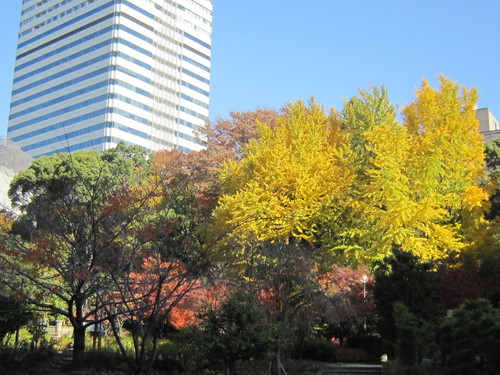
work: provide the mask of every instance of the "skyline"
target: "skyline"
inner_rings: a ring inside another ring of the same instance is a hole
[[[343,100],[357,95],[358,89],[364,89],[372,85],[385,86],[394,104],[403,105],[413,100],[415,88],[420,87],[424,76],[433,86],[437,86],[437,75],[442,74],[466,87],[476,86],[480,95],[479,107],[489,107],[496,116],[500,116],[500,78],[498,40],[500,36],[500,25],[496,17],[500,14],[500,3],[490,0],[481,0],[472,4],[467,0],[431,2],[422,0],[411,4],[394,0],[345,2],[326,0],[318,0],[313,5],[297,0],[267,2],[256,0],[250,3],[242,0],[225,1],[214,0],[210,119],[229,116],[231,110],[241,111],[259,108],[277,108],[297,99],[307,100],[312,96],[322,105],[342,110]],[[5,136],[7,124],[21,2],[7,1],[1,14],[0,27],[4,40],[1,62],[0,99],[0,135]]]

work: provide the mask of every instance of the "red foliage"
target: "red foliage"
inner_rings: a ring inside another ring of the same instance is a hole
[[[199,321],[197,318],[197,311],[204,306],[208,306],[212,309],[216,309],[220,307],[225,300],[229,297],[230,293],[226,285],[222,283],[210,283],[212,284],[205,285],[195,288],[188,292],[178,305],[172,309],[169,315],[169,320],[172,325],[177,328],[183,328],[197,324]]]
[[[214,283],[203,285],[200,281],[185,279],[185,269],[183,265],[179,263],[167,262],[162,263],[151,257],[144,260],[141,272],[137,272],[130,274],[133,281],[133,289],[138,301],[142,301],[142,308],[148,310],[150,314],[154,306],[154,301],[158,298],[161,302],[159,306],[161,313],[167,315],[170,324],[177,328],[182,328],[193,325],[197,323],[197,311],[203,306],[207,304],[214,309],[220,306],[229,295],[229,291],[226,285],[222,283]],[[158,283],[161,277],[164,281],[162,288],[158,289]],[[161,295],[157,296],[159,290]]]
[[[196,283],[190,280],[185,277],[185,267],[179,262],[161,262],[157,259],[153,257],[145,258],[140,271],[131,273],[130,277],[131,281],[130,289],[136,304],[135,308],[150,314],[155,310],[161,313],[166,313],[172,309],[177,303],[177,302]]]
[[[321,275],[318,281],[326,295],[341,294],[355,296],[363,296],[363,277],[367,275],[367,271],[365,268],[355,269],[333,265],[330,271]],[[369,275],[365,285],[371,284],[374,280]],[[366,296],[369,296],[369,289],[365,288]]]
[[[355,269],[333,265],[330,271],[321,275],[318,281],[323,292],[330,300],[332,305],[327,315],[332,315],[326,320],[343,321],[347,321],[357,316],[369,315],[374,311],[373,297],[371,291],[371,286],[373,282],[373,276],[368,276],[366,268]],[[366,277],[366,282],[363,281]]]
[[[446,309],[452,309],[456,308],[469,299],[483,298],[487,298],[489,292],[494,285],[494,281],[492,277],[484,276],[480,275],[477,267],[471,265],[467,266],[461,265],[462,266],[449,267],[443,268],[440,273],[440,286],[443,304]]]

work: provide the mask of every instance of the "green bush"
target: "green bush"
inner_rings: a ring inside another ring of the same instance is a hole
[[[439,342],[442,354],[442,361],[450,374],[465,374],[469,375],[480,374],[500,374],[500,316],[488,300],[478,299],[468,301],[455,310],[453,318],[445,320],[440,329]]]
[[[211,365],[217,367],[223,365],[227,367],[229,373],[233,373],[237,361],[258,358],[266,354],[272,342],[272,328],[268,323],[264,311],[252,295],[242,293],[237,293],[232,296],[218,309],[207,308],[200,316],[201,322],[199,329],[191,331],[191,344],[183,349],[192,353],[195,358],[205,357]],[[184,359],[189,359],[189,355],[184,355]]]
[[[339,345],[332,343],[332,342],[322,338],[314,336],[301,343],[297,343],[296,346],[292,352],[292,356],[296,358],[320,361],[331,362],[336,361],[336,351]]]
[[[107,372],[111,370],[123,369],[123,357],[119,351],[107,348],[95,349],[86,350],[85,357],[86,368],[94,372]]]
[[[188,359],[194,358],[195,363],[199,363],[200,359],[196,352],[188,353],[184,353],[183,349],[186,348],[189,341],[187,340],[185,345],[182,341],[183,334],[175,334],[176,341],[164,340],[162,342],[158,343],[156,359],[153,367],[157,370],[166,371],[169,373],[176,371],[178,372],[184,369],[189,369],[189,373],[196,373],[196,366],[184,365],[182,361],[184,356]]]
[[[0,371],[15,371],[20,373],[24,373],[38,371],[49,363],[56,353],[54,349],[50,347],[42,347],[33,349],[23,348],[14,348],[4,347],[0,349]]]

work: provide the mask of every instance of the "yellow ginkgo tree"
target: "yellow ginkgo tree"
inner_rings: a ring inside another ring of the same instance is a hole
[[[420,90],[416,90],[416,100],[402,109],[407,130],[411,137],[412,149],[408,162],[409,175],[411,179],[414,199],[422,208],[422,212],[430,217],[421,221],[421,237],[425,239],[415,244],[414,249],[421,256],[427,258],[437,258],[453,251],[458,251],[471,246],[478,228],[483,220],[483,209],[488,199],[487,189],[480,184],[485,177],[484,146],[483,138],[479,131],[479,123],[475,116],[475,110],[478,98],[477,90],[460,86],[444,76],[439,76],[440,88],[435,90],[425,79]]]
[[[221,198],[215,216],[219,225],[233,228],[232,235],[244,241],[256,240],[260,241],[277,240],[288,241],[292,239],[314,241],[327,227],[331,230],[348,205],[353,174],[346,159],[347,145],[346,140],[341,131],[339,118],[336,112],[327,115],[322,107],[311,100],[308,104],[300,101],[290,104],[287,110],[278,120],[278,126],[272,129],[264,124],[259,124],[260,139],[251,142],[244,152],[244,157],[239,161],[227,161],[221,172],[222,185],[225,193]]]
[[[484,173],[484,146],[475,115],[477,92],[461,87],[444,77],[440,77],[440,86],[437,90],[424,81],[421,89],[417,90],[415,100],[403,108],[403,125],[397,121],[395,111],[391,110],[384,90],[362,91],[362,106],[356,106],[356,101],[350,101],[345,121],[347,125],[360,118],[364,119],[365,125],[362,131],[350,137],[351,143],[362,144],[364,152],[356,152],[365,156],[366,161],[352,166],[359,171],[355,189],[357,204],[355,227],[360,230],[359,238],[363,245],[363,252],[345,253],[356,261],[368,262],[387,256],[395,245],[426,259],[439,259],[470,246],[473,236],[482,220],[482,209],[489,196],[480,183]],[[363,111],[370,113],[362,116]]]
[[[292,239],[312,243],[323,260],[328,261],[369,264],[390,254],[395,245],[426,259],[439,259],[472,246],[478,239],[478,229],[485,226],[483,213],[488,197],[487,190],[481,185],[484,174],[484,146],[475,116],[476,90],[462,87],[441,76],[437,90],[424,81],[413,102],[402,109],[402,121],[398,121],[396,108],[390,103],[385,89],[360,90],[360,97],[347,101],[341,117],[334,110],[328,116],[322,107],[313,102],[307,105],[301,101],[291,104],[278,119],[278,126],[272,128],[259,123],[260,137],[250,143],[240,161],[228,161],[220,172],[224,193],[215,212],[218,227],[232,231],[232,236],[240,241],[288,241]],[[231,255],[241,257],[245,251],[235,251]]]

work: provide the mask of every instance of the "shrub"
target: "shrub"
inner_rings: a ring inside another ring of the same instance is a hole
[[[440,328],[440,343],[443,364],[448,368],[450,374],[496,374],[500,373],[500,359],[498,355],[500,347],[500,316],[493,308],[489,301],[481,299],[467,301],[455,311],[454,317],[445,321]]]
[[[0,349],[0,371],[14,371],[22,373],[25,372],[33,372],[46,366],[54,356],[56,352],[52,347],[42,347],[33,349],[21,348],[10,348],[4,347]]]
[[[299,343],[293,351],[293,356],[297,358],[304,359],[320,361],[325,361],[327,362],[336,360],[336,352],[338,345],[333,343],[330,341],[314,336],[301,343]]]
[[[209,308],[201,315],[201,328],[192,332],[193,342],[195,346],[192,350],[204,353],[213,364],[222,363],[227,367],[229,373],[233,373],[236,361],[259,357],[266,353],[272,341],[272,332],[262,308],[252,296],[242,293],[237,293],[229,298],[220,308],[216,310]]]
[[[107,348],[102,349],[90,350],[85,352],[86,367],[94,372],[103,372],[105,371],[121,369],[123,364],[123,358],[120,352],[118,351]]]

